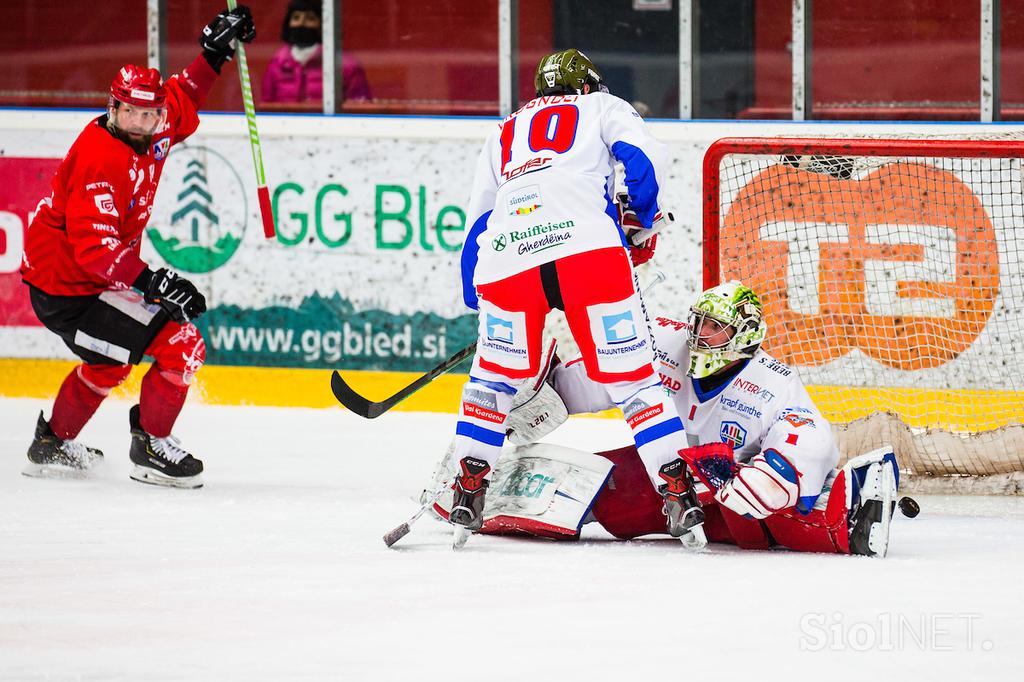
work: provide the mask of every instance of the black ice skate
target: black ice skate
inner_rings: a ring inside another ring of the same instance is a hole
[[[51,478],[82,478],[88,475],[89,471],[103,462],[103,454],[100,450],[88,447],[74,440],[62,440],[56,436],[40,411],[37,423],[34,439],[27,452],[30,463],[23,471],[25,476]]]
[[[491,471],[486,461],[470,457],[465,457],[460,461],[461,473],[455,479],[453,505],[448,520],[455,528],[453,547],[457,549],[463,546],[471,533],[475,532],[482,527],[485,495],[489,483],[484,477]]]
[[[142,429],[139,419],[139,405],[134,405],[130,411],[131,443],[130,458],[134,465],[129,477],[137,481],[150,484],[183,488],[197,488],[203,485],[201,474],[203,470],[203,463],[182,448],[178,440],[172,436],[161,438],[154,437]]]
[[[674,537],[679,538],[683,545],[689,549],[700,549],[706,546],[707,540],[703,527],[704,515],[697,498],[687,466],[682,458],[678,458],[660,467],[659,476],[667,482],[658,487],[658,492],[662,495],[664,502],[663,512],[667,515],[667,531]]]

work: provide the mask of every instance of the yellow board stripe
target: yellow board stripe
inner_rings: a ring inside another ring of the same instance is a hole
[[[340,406],[330,389],[331,370],[248,367],[206,365],[196,376],[189,399],[209,404],[308,407],[322,408]],[[79,363],[62,360],[14,359],[0,358],[0,394],[11,397],[54,398],[64,378]],[[449,412],[454,414],[466,376],[454,374],[441,376],[397,406],[396,410]],[[344,377],[355,390],[373,400],[383,400],[414,380],[421,374],[345,370]],[[132,399],[138,396],[141,380],[148,368],[148,363],[135,368],[126,382],[112,392],[113,397]]]
[[[1024,392],[898,388],[862,388],[827,386],[808,386],[811,397],[829,420],[835,423],[844,423],[887,409],[898,413],[911,427],[939,427],[955,431],[985,431],[1013,422],[1024,423]],[[191,399],[208,404],[307,407],[321,408],[339,406],[330,389],[330,370],[222,366],[207,365],[197,375]],[[11,397],[54,398],[62,381],[77,363],[63,360],[9,359],[0,358],[0,394]],[[400,411],[456,413],[465,374],[442,375],[393,409]],[[418,373],[345,370],[345,378],[355,390],[373,400],[383,400],[419,377]],[[112,395],[133,400],[138,394],[140,381],[149,365],[141,365]],[[618,410],[608,410],[602,416],[620,418]]]

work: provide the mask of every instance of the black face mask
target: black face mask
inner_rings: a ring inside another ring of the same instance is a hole
[[[309,47],[321,42],[321,34],[319,29],[301,27],[290,27],[288,33],[288,42],[299,47]]]

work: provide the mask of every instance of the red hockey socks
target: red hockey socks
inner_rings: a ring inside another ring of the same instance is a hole
[[[188,391],[188,386],[172,381],[154,364],[143,378],[140,395],[140,424],[147,433],[154,437],[163,438],[169,435],[182,408]]]
[[[127,377],[131,370],[131,365],[113,365],[83,364],[78,366],[65,378],[54,403],[50,424],[51,429],[57,437],[63,440],[74,440],[108,394]]]
[[[205,360],[205,344],[196,327],[191,324],[180,325],[175,323],[167,323],[146,349],[146,354],[154,357],[154,363],[143,379],[140,394],[140,425],[151,436],[163,438],[169,435],[182,408],[193,377]]]

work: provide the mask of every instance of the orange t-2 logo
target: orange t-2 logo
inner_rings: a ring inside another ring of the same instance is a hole
[[[739,191],[721,225],[722,280],[739,279],[759,293],[769,327],[766,349],[793,365],[822,365],[858,348],[873,359],[895,369],[914,370],[939,366],[957,357],[980,335],[992,311],[999,284],[999,261],[994,227],[978,197],[953,173],[919,163],[897,161],[854,181],[779,165],[764,170]]]

